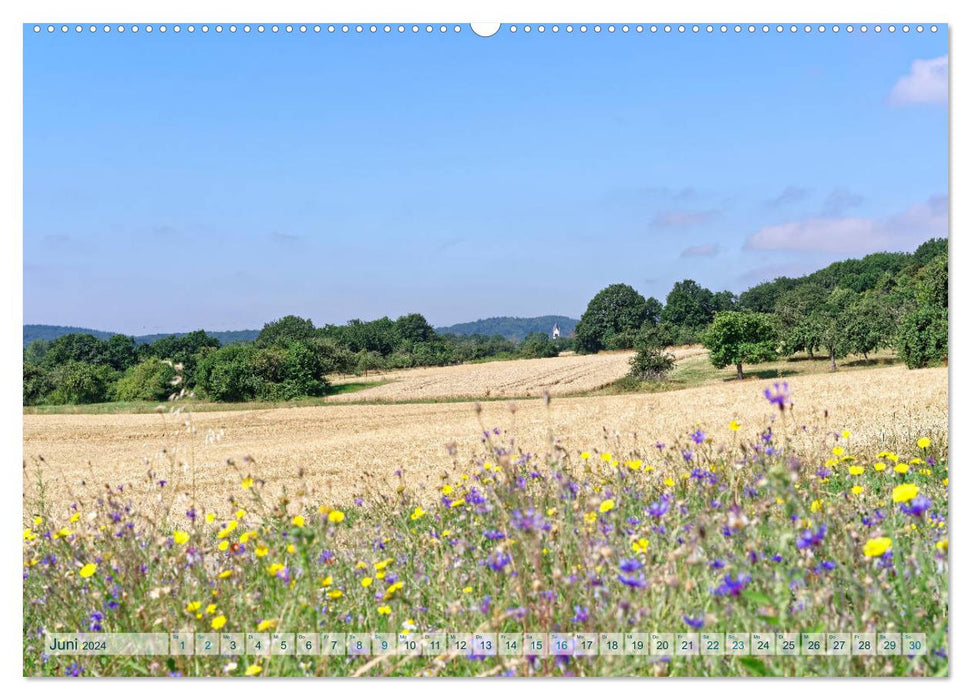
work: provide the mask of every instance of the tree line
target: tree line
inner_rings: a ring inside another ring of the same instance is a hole
[[[661,378],[674,364],[665,347],[701,342],[709,350],[712,363],[717,368],[733,366],[741,379],[744,364],[762,362],[803,352],[811,358],[825,356],[835,371],[837,360],[855,354],[867,359],[871,353],[888,348],[894,349],[910,369],[946,362],[948,341],[948,253],[945,239],[930,239],[912,253],[879,253],[836,263],[800,278],[781,277],[754,287],[737,296],[728,291],[713,292],[690,279],[676,282],[664,302],[643,296],[627,284],[613,284],[596,293],[577,325],[575,342],[578,353],[592,353],[607,349],[638,349],[638,355],[632,360],[631,377],[642,380]]]
[[[158,338],[150,343],[137,343],[134,337],[117,334],[104,339],[85,333],[71,333],[52,340],[34,340],[24,351],[23,378],[23,405],[97,403],[111,401],[162,401],[183,390],[206,400],[230,402],[256,400],[275,401],[326,395],[332,389],[326,377],[336,374],[367,376],[372,371],[424,366],[439,366],[491,359],[549,357],[573,346],[570,339],[552,341],[547,334],[533,333],[517,344],[499,335],[456,336],[436,333],[421,314],[411,314],[392,320],[387,317],[367,322],[354,319],[346,324],[315,327],[311,320],[290,315],[265,325],[254,341],[224,344],[204,330]]]
[[[612,284],[593,296],[570,338],[552,340],[547,333],[531,333],[517,344],[499,335],[454,335],[437,333],[421,314],[316,327],[311,320],[290,315],[265,325],[254,341],[225,344],[203,330],[140,344],[131,336],[115,335],[103,340],[86,333],[71,333],[52,340],[35,340],[23,352],[23,405],[95,403],[109,401],[159,401],[184,390],[211,401],[283,400],[324,395],[333,389],[326,378],[335,374],[367,376],[372,371],[424,366],[442,366],[490,359],[551,357],[571,348],[580,353],[636,348],[630,375],[638,380],[662,378],[674,363],[666,347],[703,342],[715,367],[734,367],[741,378],[745,365],[801,353],[828,358],[834,370],[838,359],[893,348],[910,369],[946,362],[948,342],[948,255],[946,239],[931,239],[912,253],[879,253],[837,263],[800,278],[779,277],[736,295],[728,291],[714,292],[689,279],[676,282],[664,301],[644,297],[627,284]]]

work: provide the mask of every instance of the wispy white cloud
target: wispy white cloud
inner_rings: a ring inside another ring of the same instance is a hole
[[[790,204],[796,203],[805,199],[810,195],[811,191],[808,189],[792,185],[788,185],[783,189],[781,193],[765,202],[765,205],[772,208],[783,206]]]
[[[712,257],[718,254],[719,248],[718,244],[702,244],[685,248],[681,253],[681,258],[704,257]]]
[[[923,103],[946,103],[948,98],[948,57],[944,56],[931,59],[917,59],[912,62],[910,72],[900,78],[893,87],[890,94],[890,102],[897,105]]]
[[[849,209],[857,207],[864,203],[864,199],[862,196],[842,187],[837,187],[829,193],[823,204],[823,215],[828,216],[841,216]]]
[[[861,217],[815,217],[761,228],[748,239],[746,245],[747,249],[833,253],[865,253],[881,250],[910,248],[930,237],[946,235],[948,226],[948,201],[946,196],[935,196],[904,211],[884,219]]]
[[[701,224],[711,220],[720,213],[718,209],[698,210],[675,209],[658,212],[651,221],[651,226],[655,228],[679,228],[692,226]]]

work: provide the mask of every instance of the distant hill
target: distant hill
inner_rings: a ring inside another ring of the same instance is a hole
[[[564,316],[551,315],[530,318],[510,317],[495,317],[443,327],[435,328],[436,332],[443,334],[466,335],[480,334],[487,335],[501,335],[511,340],[516,341],[522,340],[527,334],[537,332],[551,334],[554,324],[559,324],[561,336],[566,337],[573,333],[579,320]]]
[[[33,340],[54,340],[61,336],[73,333],[84,333],[92,335],[100,339],[106,339],[115,333],[85,328],[37,324],[24,324],[23,329],[23,347],[27,347]],[[247,342],[255,340],[260,330],[240,330],[238,331],[206,331],[210,335],[215,337],[224,345],[241,341]],[[177,336],[185,335],[185,333],[161,333],[134,337],[137,343],[150,343],[158,339],[172,335]]]

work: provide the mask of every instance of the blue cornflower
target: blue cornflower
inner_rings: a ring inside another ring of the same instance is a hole
[[[506,537],[505,533],[498,530],[487,530],[483,532],[483,536],[487,539],[492,540],[500,540]]]
[[[699,429],[690,435],[692,440],[695,444],[700,445],[705,441],[706,437],[705,433]]]
[[[774,383],[773,389],[766,388],[764,392],[765,397],[769,402],[778,406],[780,410],[783,410],[787,404],[791,403],[788,384],[787,382]]]
[[[684,614],[682,620],[691,628],[697,630],[701,630],[704,626],[704,619],[700,617],[696,618],[692,618]]]
[[[752,579],[748,574],[740,574],[737,578],[728,573],[724,578],[722,583],[716,588],[710,591],[717,596],[724,596],[728,595],[738,597]]]
[[[797,537],[796,545],[798,549],[805,549],[821,545],[827,531],[827,527],[824,522],[815,532],[811,529],[807,529]]]
[[[631,558],[620,561],[620,569],[626,573],[632,573],[643,568],[643,563],[636,559]]]
[[[903,513],[917,517],[922,517],[926,511],[932,506],[932,500],[923,494],[920,494],[907,503],[901,504],[900,509]]]

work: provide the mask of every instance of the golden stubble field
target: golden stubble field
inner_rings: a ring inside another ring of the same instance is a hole
[[[565,355],[551,358],[499,361],[443,367],[411,369],[375,374],[370,378],[385,380],[389,383],[347,394],[339,394],[329,398],[331,402],[382,401],[407,401],[463,398],[540,397],[546,391],[553,397],[598,389],[624,376],[628,371],[633,352],[620,351],[616,352],[603,352],[591,355]],[[671,353],[678,360],[705,354],[706,350],[700,346],[685,346],[672,349]]]
[[[151,510],[171,507],[179,514],[191,505],[224,513],[229,511],[228,496],[244,497],[239,485],[242,472],[266,480],[265,492],[276,497],[284,488],[295,503],[341,505],[359,496],[370,502],[402,485],[428,495],[445,472],[455,479],[481,450],[481,428],[499,427],[525,451],[544,453],[550,433],[569,450],[609,450],[621,457],[636,449],[649,458],[655,442],[686,442],[688,433],[699,427],[718,442],[734,439],[727,423],[737,419],[743,426],[738,436],[753,436],[778,414],[761,393],[772,382],[751,379],[671,392],[553,399],[548,408],[543,399],[482,402],[480,416],[472,403],[345,405],[202,413],[192,415],[24,415],[25,517],[30,517],[37,492],[36,471],[41,456],[47,501],[60,510],[72,503],[90,503],[93,490],[123,486],[128,497]],[[892,367],[864,371],[802,376],[788,380],[795,406],[788,429],[795,439],[817,444],[819,430],[852,431],[851,450],[866,457],[885,447],[909,452],[917,435],[930,434],[937,440],[947,440],[947,368],[912,371]]]

